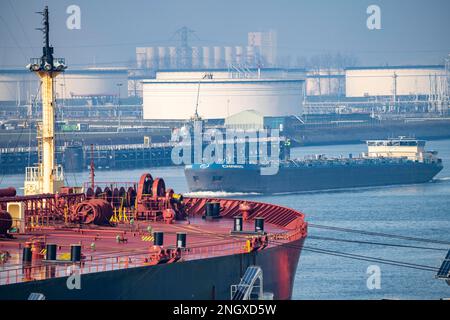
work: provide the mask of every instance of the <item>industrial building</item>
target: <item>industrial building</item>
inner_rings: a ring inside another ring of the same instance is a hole
[[[155,79],[148,79],[143,81],[143,111],[144,119],[188,119],[194,115],[197,107],[199,116],[205,119],[222,119],[245,110],[253,110],[265,116],[271,116],[275,117],[301,114],[304,91],[304,72],[297,70],[291,73],[282,69],[252,69],[238,70],[219,69],[221,70],[195,70],[167,71],[157,72]]]
[[[264,117],[258,112],[254,110],[245,110],[225,118],[224,120],[224,124],[227,129],[244,130],[250,130],[248,129],[259,130],[264,129]]]
[[[285,128],[287,123],[292,119],[298,122],[297,116],[285,117],[287,116],[277,117],[265,116],[258,112],[254,110],[245,110],[238,113],[225,118],[224,121],[224,127],[228,129],[235,130],[251,131],[255,130],[268,129],[276,129],[281,131],[279,132],[283,132]]]
[[[240,111],[253,109],[265,116],[277,116],[342,112],[350,113],[355,112],[395,113],[414,114],[430,112],[448,115],[449,91],[449,68],[442,65],[359,67],[340,69],[309,69],[259,68],[236,64],[231,64],[224,68],[217,68],[213,61],[205,57],[214,57],[219,55],[225,59],[243,57],[232,52],[245,52],[249,48],[225,47],[192,47],[193,51],[198,53],[204,58],[191,60],[192,68],[153,70],[149,73],[123,67],[70,69],[56,80],[55,93],[60,106],[73,106],[64,110],[64,115],[81,118],[88,112],[90,117],[115,117],[119,114],[131,117],[144,114],[144,119],[154,120],[165,119],[187,119],[194,114],[198,94],[198,111],[202,117],[223,119]],[[25,69],[0,69],[0,118],[5,119],[26,117],[37,112],[27,108],[38,94],[38,79]],[[154,60],[159,65],[175,66],[180,61],[170,55],[180,53],[178,48],[155,50],[169,58]],[[84,108],[84,105],[106,105],[108,109]],[[118,97],[122,99],[133,97],[119,105]],[[141,98],[143,98],[143,107],[141,110]]]

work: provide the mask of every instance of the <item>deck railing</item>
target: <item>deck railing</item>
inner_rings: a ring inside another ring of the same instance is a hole
[[[135,253],[112,256],[99,257],[95,259],[84,259],[82,262],[74,263],[70,261],[46,262],[41,260],[39,264],[29,265],[0,265],[0,285],[7,285],[16,283],[56,278],[68,277],[74,273],[79,273],[80,275],[101,272],[156,265],[149,257],[158,251],[147,250]],[[182,250],[181,257],[176,263],[188,260],[204,259],[228,255],[248,253],[250,250],[248,246],[248,237],[235,237],[230,240],[226,240],[216,244],[209,244],[190,247]],[[290,242],[305,236],[304,230],[298,229],[294,229],[278,234],[272,234],[268,235],[269,243],[268,247],[273,246],[281,245],[281,241]]]

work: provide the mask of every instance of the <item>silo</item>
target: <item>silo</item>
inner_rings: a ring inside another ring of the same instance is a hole
[[[147,60],[146,53],[146,49],[148,48],[142,47],[137,47],[136,50],[136,54],[137,68],[139,68],[141,69],[146,67],[146,58]]]
[[[172,47],[174,46],[168,48],[169,54],[169,68],[172,69],[176,69],[177,65],[177,52],[176,47]]]
[[[225,47],[224,48],[225,66],[227,67],[234,64],[235,63],[234,48],[234,47],[227,46]]]
[[[246,58],[246,62],[249,66],[254,67],[256,65],[255,60],[256,62],[255,55],[255,47],[253,46],[247,46],[246,49],[247,49]]]
[[[192,68],[197,69],[202,67],[202,61],[203,63],[202,56],[202,48],[200,47],[192,47]]]
[[[241,65],[245,62],[244,55],[244,50],[242,46],[236,46],[235,49],[235,58],[236,64]]]
[[[157,55],[154,47],[149,47],[147,48],[146,49],[146,67],[149,69],[155,69],[156,65],[156,57]]]
[[[202,47],[203,65],[204,68],[210,68],[212,64],[210,52],[210,47]]]
[[[167,48],[162,46],[161,46],[159,47],[158,48],[158,69],[166,69],[168,64],[167,61],[167,56],[168,58],[167,52]]]
[[[214,67],[217,68],[222,68],[224,65],[224,61],[222,53],[224,47],[216,46],[214,48]]]

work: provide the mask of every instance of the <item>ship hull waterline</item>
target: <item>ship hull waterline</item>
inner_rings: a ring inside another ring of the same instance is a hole
[[[302,192],[350,188],[424,183],[429,182],[442,170],[442,165],[436,164],[413,163],[379,165],[375,167],[364,165],[359,166],[353,165],[346,166],[310,167],[280,167],[278,173],[274,175],[261,175],[260,169],[257,165],[223,166],[218,165],[206,167],[199,165],[187,166],[184,171],[186,179],[190,192],[200,192],[204,191],[219,192],[228,192],[261,193],[266,194],[275,193]]]

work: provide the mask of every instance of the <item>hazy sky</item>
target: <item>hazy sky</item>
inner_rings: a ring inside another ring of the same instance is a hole
[[[34,29],[40,26],[40,16],[33,12],[43,10],[44,4],[50,8],[51,42],[55,48],[55,57],[65,57],[70,67],[81,67],[91,65],[95,61],[97,65],[123,65],[135,59],[135,46],[169,45],[175,43],[174,32],[184,25],[196,31],[197,38],[192,41],[192,45],[245,45],[247,41],[247,32],[274,29],[278,34],[279,56],[290,56],[294,61],[298,55],[308,57],[323,53],[346,53],[358,57],[361,65],[434,64],[441,63],[450,51],[450,0],[223,0],[129,0],[125,1],[97,0],[53,0],[49,1],[29,0],[0,0],[0,67],[23,67],[30,57],[39,57],[41,53],[41,34]],[[381,7],[381,30],[369,30],[366,25],[367,16],[366,9],[371,3]],[[81,8],[81,30],[70,30],[66,27],[67,7],[74,4]]]

